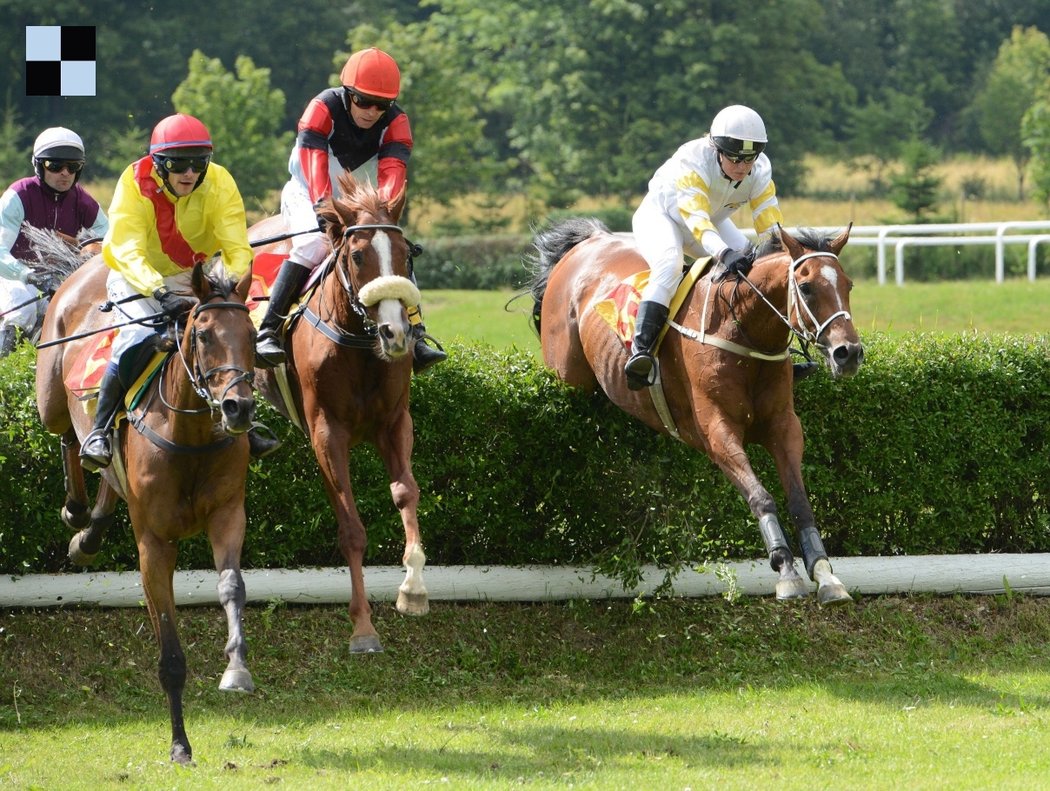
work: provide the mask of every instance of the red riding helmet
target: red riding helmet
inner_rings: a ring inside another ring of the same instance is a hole
[[[395,99],[398,95],[400,88],[400,72],[396,61],[388,54],[374,47],[353,53],[344,66],[340,74],[341,84],[347,88],[351,88],[361,94],[378,98]]]
[[[209,131],[205,125],[198,119],[192,116],[179,113],[165,118],[157,124],[153,131],[150,142],[149,153],[152,155],[172,149],[206,149],[210,151],[213,147]]]
[[[165,189],[176,195],[167,178],[174,162],[181,158],[201,158],[203,162],[194,189],[198,188],[204,180],[209,165],[213,147],[209,131],[202,121],[192,116],[180,113],[166,117],[156,125],[152,133],[149,150],[155,169],[162,179]]]

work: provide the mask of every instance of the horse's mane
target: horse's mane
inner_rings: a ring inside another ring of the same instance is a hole
[[[327,200],[319,209],[318,214],[330,223],[347,224],[347,219],[364,212],[378,218],[389,213],[388,207],[376,187],[367,181],[357,182],[349,172],[343,172],[339,177],[341,196]]]
[[[792,236],[805,248],[817,252],[831,252],[830,243],[833,237],[810,228],[799,228]],[[759,247],[756,252],[756,258],[775,253],[784,252],[786,249],[781,238],[779,226],[776,226],[770,235]]]

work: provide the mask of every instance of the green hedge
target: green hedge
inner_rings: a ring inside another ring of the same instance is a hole
[[[415,260],[414,268],[418,285],[424,290],[445,289],[489,290],[505,288],[521,288],[529,277],[522,263],[523,254],[531,247],[531,237],[523,235],[490,235],[446,237],[432,240],[412,239],[423,247],[424,253]]]
[[[677,564],[724,557],[761,557],[761,541],[745,503],[704,455],[632,421],[602,398],[573,392],[522,351],[499,352],[485,346],[451,346],[451,359],[414,382],[412,398],[417,440],[413,465],[421,489],[420,522],[430,564],[597,564],[630,582],[641,563]],[[876,335],[866,337],[867,361],[857,378],[834,382],[824,371],[796,385],[797,408],[806,434],[805,479],[829,552],[844,555],[1050,551],[1050,335],[1033,338],[916,335],[903,340]],[[64,570],[68,533],[57,517],[63,491],[58,439],[40,428],[34,401],[31,347],[0,361],[0,484],[7,514],[0,522],[0,572],[18,574]],[[244,567],[340,565],[333,518],[310,449],[298,432],[265,405],[262,414],[287,440],[283,451],[251,469],[247,504],[249,529],[244,552]],[[404,537],[380,461],[370,446],[354,451],[352,470],[358,504],[369,530],[369,564],[399,564]],[[136,554],[121,504],[121,515],[96,568],[108,570],[136,568]],[[208,568],[212,562],[206,540],[200,536],[181,545],[180,567]],[[757,447],[752,452],[759,474],[782,505],[784,501],[769,457]]]

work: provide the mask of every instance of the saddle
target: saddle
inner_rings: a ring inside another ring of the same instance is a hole
[[[646,269],[626,277],[600,301],[594,304],[593,309],[607,324],[624,345],[629,354],[632,346],[638,307],[641,301],[641,294],[649,280],[650,270]],[[709,270],[713,259],[708,257],[698,259],[685,271],[677,289],[670,302],[668,317],[674,317],[697,282]],[[665,324],[653,348],[653,355],[657,354],[663,338],[670,325]]]

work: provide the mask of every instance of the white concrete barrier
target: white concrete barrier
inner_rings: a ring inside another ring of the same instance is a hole
[[[840,558],[832,559],[835,572],[851,592],[864,594],[925,593],[947,594],[958,593],[995,594],[1009,590],[1032,595],[1050,595],[1050,554],[991,554]],[[663,580],[664,572],[654,567],[646,567],[639,588],[625,591],[618,581],[580,567],[456,567],[433,566],[425,568],[423,577],[432,601],[554,601],[572,599],[632,598],[651,594]],[[73,572],[61,574],[0,577],[0,607],[52,607],[74,605],[109,607],[144,606],[141,584],[138,572]],[[288,570],[246,570],[244,576],[249,602],[281,601],[298,604],[347,603],[350,591],[349,573],[344,568]],[[732,584],[741,595],[773,596],[776,576],[764,560],[726,563],[716,575],[716,567],[684,572],[673,581],[676,595],[687,597],[723,595]],[[217,604],[217,573],[209,570],[175,572],[176,601],[179,606]],[[370,597],[376,601],[394,601],[405,573],[401,567],[368,567],[365,571]]]

